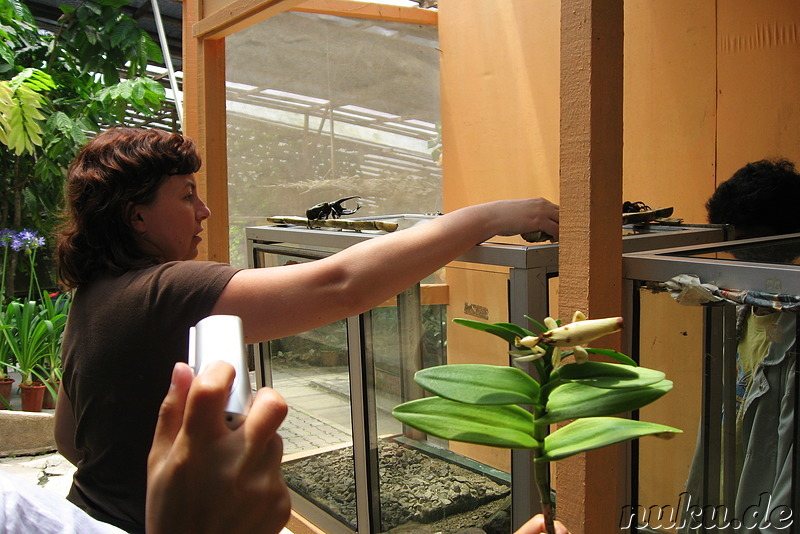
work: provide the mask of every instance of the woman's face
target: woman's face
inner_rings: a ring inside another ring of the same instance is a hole
[[[168,261],[194,259],[198,254],[198,246],[201,240],[199,234],[203,231],[202,222],[210,216],[210,211],[197,193],[195,174],[171,175],[158,188],[154,202],[148,205],[134,205],[132,217],[132,226],[138,232],[141,245],[144,250]]]

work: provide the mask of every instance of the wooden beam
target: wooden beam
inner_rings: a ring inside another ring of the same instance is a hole
[[[560,187],[559,316],[568,320],[574,310],[582,310],[591,318],[622,315],[621,269],[622,141],[623,5],[622,0],[563,0],[561,4],[561,100]],[[624,446],[613,446],[573,457],[557,463],[556,476],[559,515],[574,534],[617,531],[618,512],[625,501],[627,475]]]
[[[199,192],[213,214],[206,223],[198,259],[228,262],[229,256],[227,170],[225,78],[225,53],[224,40],[208,40],[195,38],[187,30],[202,17],[202,4],[198,1],[189,1],[183,3],[184,39],[183,49],[184,53],[184,118],[183,133],[197,143],[203,164],[197,175]]]
[[[303,2],[303,0],[236,0],[220,8],[216,11],[198,20],[191,28],[191,34],[193,38],[214,39],[221,39],[289,9]]]
[[[411,7],[401,7],[362,1],[344,0],[307,0],[291,10],[293,11],[315,13],[354,18],[362,18],[389,21],[428,25],[438,25],[438,11]]]

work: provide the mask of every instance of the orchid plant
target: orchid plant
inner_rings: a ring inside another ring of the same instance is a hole
[[[587,344],[601,337],[622,330],[622,317],[589,320],[580,312],[575,312],[571,323],[561,326],[560,321],[547,317],[543,325],[528,317],[538,330],[538,334],[512,323],[487,323],[465,319],[455,319],[456,323],[498,336],[515,347],[510,352],[514,362],[532,362],[538,380],[517,367],[480,364],[460,364],[437,366],[417,371],[415,381],[434,396],[410,401],[396,407],[392,415],[402,422],[431,435],[446,439],[504,448],[531,449],[534,457],[533,467],[548,534],[554,534],[554,508],[551,496],[549,463],[583,452],[649,435],[666,438],[682,431],[664,425],[614,416],[635,410],[658,399],[673,387],[661,371],[640,367],[628,356],[611,349],[591,348]],[[589,354],[603,356],[616,362],[589,361]],[[549,425],[572,421],[549,434]]]

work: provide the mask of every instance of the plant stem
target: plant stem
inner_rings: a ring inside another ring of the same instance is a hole
[[[6,243],[4,249],[3,262],[2,273],[2,277],[0,280],[0,303],[5,302],[5,297],[6,275],[8,259],[8,249],[10,245],[9,243]]]
[[[30,264],[30,274],[28,294],[28,299],[29,301],[33,299],[33,289],[35,284],[37,290],[37,294],[41,296],[41,288],[39,284],[38,277],[36,273],[35,268],[36,248],[32,249],[28,249],[25,253],[28,255]]]
[[[534,470],[534,476],[540,496],[542,511],[545,521],[545,525],[547,534],[555,534],[554,525],[554,513],[553,504],[551,499],[550,482],[550,462],[534,462],[533,468]]]
[[[545,521],[546,534],[555,534],[554,519],[554,510],[551,495],[550,462],[535,462],[536,458],[542,456],[543,448],[533,450],[534,460],[533,464],[534,478],[539,492],[542,511]],[[548,431],[548,425],[538,424],[534,423],[534,437],[543,447],[545,438]],[[544,410],[541,405],[534,408],[535,418],[539,418]]]

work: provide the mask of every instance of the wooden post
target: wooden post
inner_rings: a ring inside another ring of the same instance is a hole
[[[589,318],[621,315],[622,306],[621,286],[622,124],[623,38],[623,2],[619,0],[562,0],[561,16],[560,196],[561,204],[559,268],[559,316],[568,321],[575,310],[584,311]],[[615,531],[626,488],[625,446],[615,446],[580,455],[556,464],[557,513],[574,534]]]
[[[227,262],[229,257],[228,240],[227,152],[226,143],[225,58],[224,39],[207,39],[193,36],[192,27],[204,17],[202,0],[183,2],[183,39],[184,61],[183,66],[184,122],[183,133],[194,140],[198,145],[203,164],[197,176],[199,192],[213,214],[206,222],[198,259]]]

